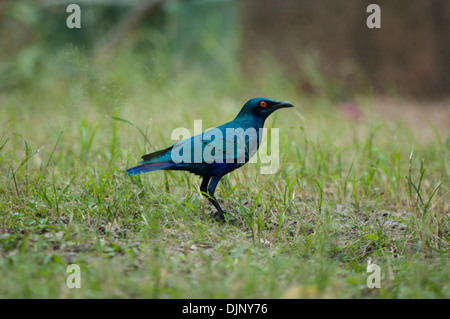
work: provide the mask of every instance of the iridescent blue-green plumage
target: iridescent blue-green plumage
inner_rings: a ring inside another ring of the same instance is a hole
[[[292,107],[291,104],[264,98],[254,98],[246,102],[234,120],[213,129],[179,142],[166,149],[142,156],[141,164],[126,171],[129,175],[133,175],[158,170],[184,170],[202,176],[203,180],[199,189],[206,194],[208,198],[218,211],[218,219],[223,221],[225,212],[214,197],[214,191],[220,179],[225,175],[247,163],[259,148],[262,137],[262,128],[267,117],[278,108]]]

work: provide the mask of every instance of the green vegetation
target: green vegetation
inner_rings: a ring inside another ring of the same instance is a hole
[[[265,67],[252,74],[243,74],[233,64],[229,73],[206,70],[196,65],[172,64],[171,54],[161,42],[150,55],[146,50],[135,51],[126,46],[107,60],[90,58],[79,48],[69,47],[61,53],[26,51],[8,63],[8,70],[20,84],[0,93],[0,297],[98,298],[103,297],[188,298],[274,298],[299,297],[450,298],[450,218],[448,196],[450,138],[435,128],[433,138],[423,137],[420,129],[403,122],[387,122],[373,110],[374,98],[368,93],[354,98],[363,116],[359,119],[345,118],[331,92],[337,91],[309,64],[308,71],[318,85],[313,93],[304,92],[272,62],[262,61]],[[248,98],[262,96],[293,103],[297,107],[274,115],[265,126],[280,128],[280,170],[274,175],[260,175],[260,164],[249,164],[225,177],[219,185],[215,196],[226,199],[224,208],[235,213],[239,220],[231,224],[218,224],[208,218],[213,209],[200,193],[198,177],[184,172],[157,172],[131,177],[124,175],[123,170],[136,164],[143,153],[171,145],[171,131],[179,126],[193,130],[194,120],[203,119],[203,128],[216,126],[233,118]],[[369,261],[381,267],[381,288],[368,289],[366,268]],[[66,267],[74,263],[81,267],[81,289],[68,289]]]

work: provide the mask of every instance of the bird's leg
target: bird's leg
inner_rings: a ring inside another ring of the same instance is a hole
[[[226,219],[225,218],[226,211],[222,209],[220,205],[214,195],[214,193],[218,183],[220,180],[222,176],[215,176],[213,177],[209,176],[205,176],[202,181],[200,188],[201,191],[208,199],[214,206],[217,210],[218,216],[214,219],[222,221]]]
[[[217,186],[218,180],[213,187],[212,192],[210,187],[208,187],[208,185],[212,177],[210,176],[204,176],[200,187],[200,190],[203,194],[214,206],[218,211],[220,220],[224,220],[224,214],[225,212],[223,210],[220,206],[213,194],[214,194],[215,187]]]
[[[218,212],[218,216],[214,219],[221,221],[224,221],[226,212],[221,207],[214,195],[215,190],[222,176],[213,176],[210,183],[209,184],[208,189],[208,193],[209,197],[208,198],[210,202],[214,205]]]
[[[200,191],[206,196],[208,191],[208,186],[210,179],[211,181],[211,176],[204,176],[200,187]]]

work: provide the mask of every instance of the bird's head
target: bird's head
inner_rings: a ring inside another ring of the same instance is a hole
[[[259,119],[263,121],[272,113],[277,109],[289,107],[293,107],[293,105],[289,103],[277,101],[266,98],[253,98],[246,102],[241,110],[237,116],[236,119],[245,117],[252,116],[256,119]]]

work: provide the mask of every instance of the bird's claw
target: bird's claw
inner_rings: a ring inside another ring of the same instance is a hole
[[[231,218],[227,212],[227,211],[223,210],[225,211],[221,211],[223,212],[217,211],[217,212],[213,214],[212,219],[219,222],[233,222],[237,221],[237,218]]]

